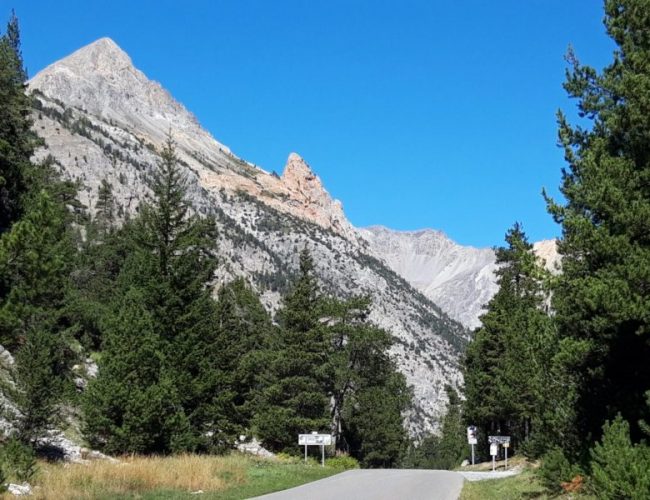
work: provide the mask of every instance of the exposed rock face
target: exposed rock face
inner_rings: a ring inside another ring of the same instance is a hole
[[[471,329],[480,325],[479,317],[484,311],[484,307],[498,290],[495,273],[497,268],[495,252],[490,248],[481,249],[457,244],[441,232],[429,229],[417,231],[396,231],[380,226],[376,226],[358,230],[361,236],[369,242],[370,248],[378,258],[383,259],[389,267],[429,298],[451,317]],[[556,240],[544,240],[533,244],[533,250],[550,272],[559,272],[561,262]]]
[[[478,319],[485,305],[496,292],[498,288],[495,282],[496,258],[493,249],[480,249],[462,246],[454,242],[441,232],[432,230],[410,231],[395,231],[379,226],[359,230],[361,235],[370,243],[370,247],[379,258],[383,258],[391,268],[443,309],[449,316],[472,329],[480,324]]]
[[[99,186],[103,178],[112,184],[118,215],[136,212],[140,203],[149,199],[148,179],[159,158],[158,152],[169,129],[177,144],[177,153],[189,183],[188,195],[196,213],[215,215],[219,228],[218,246],[221,264],[217,278],[221,283],[240,275],[246,277],[258,290],[266,307],[271,311],[276,310],[298,263],[297,251],[306,246],[312,253],[324,291],[343,295],[367,294],[373,297],[371,320],[392,332],[396,341],[392,352],[415,393],[415,407],[407,419],[413,434],[435,429],[446,404],[445,384],[460,384],[459,357],[468,336],[466,330],[379,260],[345,218],[341,205],[329,196],[319,179],[299,156],[291,154],[282,177],[266,172],[238,158],[199,126],[195,118],[156,83],[150,81],[132,65],[130,58],[109,39],[101,39],[43,70],[30,81],[30,88],[39,101],[34,116],[36,129],[47,145],[36,153],[36,160],[51,155],[65,177],[78,180],[83,186],[79,199],[93,212]]]
[[[559,273],[561,270],[561,256],[558,251],[557,240],[553,239],[548,240],[544,240],[534,243],[533,247],[534,251],[547,270],[548,270],[552,273]]]

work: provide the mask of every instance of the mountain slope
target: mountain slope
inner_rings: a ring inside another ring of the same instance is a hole
[[[490,248],[477,248],[459,245],[448,238],[444,233],[429,229],[414,231],[396,231],[380,226],[358,229],[360,235],[369,243],[370,250],[393,270],[435,303],[452,318],[471,329],[480,325],[479,318],[486,305],[498,289],[495,273],[497,268],[495,251]],[[551,272],[557,272],[560,262],[556,240],[544,240],[533,244],[533,250]]]
[[[193,207],[198,213],[215,215],[218,222],[220,263],[217,280],[223,282],[240,275],[249,279],[261,294],[263,302],[271,312],[278,308],[280,298],[297,267],[297,251],[306,246],[313,253],[324,291],[341,295],[367,294],[373,297],[371,320],[394,333],[396,340],[393,352],[415,395],[415,406],[408,419],[411,433],[433,430],[446,402],[444,385],[460,383],[459,357],[467,340],[467,331],[373,254],[345,217],[341,204],[330,197],[319,179],[298,155],[291,153],[282,177],[270,174],[237,157],[200,127],[196,119],[160,86],[134,67],[129,57],[110,39],[101,39],[43,70],[30,81],[29,87],[37,101],[34,115],[36,131],[45,139],[45,146],[37,152],[36,160],[51,156],[65,177],[78,180],[82,187],[79,198],[93,213],[99,184],[105,179],[112,184],[120,215],[137,212],[139,204],[150,196],[148,179],[159,158],[158,153],[167,132],[171,132],[177,144],[177,152],[190,184],[189,194]]]
[[[395,231],[379,226],[375,226],[360,230],[361,235],[370,242],[370,247],[376,254],[381,256],[392,269],[437,304],[453,318],[470,328],[478,326],[478,319],[483,307],[496,292],[498,288],[495,282],[496,258],[493,249],[480,249],[458,245],[441,232],[432,230],[410,231]]]

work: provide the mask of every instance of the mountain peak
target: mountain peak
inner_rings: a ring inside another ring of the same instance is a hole
[[[103,37],[83,47],[61,60],[48,67],[45,71],[52,70],[50,68],[63,67],[76,73],[81,72],[93,72],[107,75],[125,70],[134,71],[133,63],[129,55],[116,44],[111,38]]]
[[[310,167],[298,153],[291,152],[288,157],[283,174],[282,179],[291,181],[296,179],[309,180],[317,179],[315,175]]]

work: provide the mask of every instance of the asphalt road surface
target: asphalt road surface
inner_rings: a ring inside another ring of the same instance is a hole
[[[453,500],[458,499],[463,486],[464,477],[457,472],[432,470],[401,470],[393,469],[387,470],[375,469],[373,470],[351,470],[320,480],[287,490],[262,496],[257,498],[267,500],[296,500],[300,499],[311,500]]]

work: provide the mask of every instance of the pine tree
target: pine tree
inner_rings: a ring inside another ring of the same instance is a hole
[[[314,273],[313,260],[306,248],[300,253],[300,273],[291,293],[285,298],[284,305],[279,314],[281,331],[270,360],[270,385],[264,389],[261,406],[254,420],[256,429],[266,446],[276,450],[297,450],[295,443],[298,434],[329,429],[328,402],[326,391],[327,377],[326,371],[327,347],[324,327],[320,322],[322,299]]]
[[[240,277],[225,285],[219,290],[217,308],[219,339],[219,348],[218,369],[225,375],[232,405],[229,415],[230,421],[245,429],[249,429],[254,415],[260,402],[261,392],[267,383],[263,368],[268,361],[273,331],[270,318],[253,289]]]
[[[17,18],[13,12],[6,32],[0,39],[0,108],[2,112],[0,116],[0,233],[8,229],[14,221],[18,219],[22,213],[22,197],[27,191],[26,171],[31,167],[30,159],[38,140],[31,128],[32,122],[30,118],[31,101],[25,92],[26,73],[24,69],[20,52],[20,36]]]
[[[120,302],[117,315],[109,320],[97,378],[91,381],[84,396],[85,432],[91,445],[112,454],[133,453],[160,453],[168,451],[171,447],[169,426],[175,414],[175,399],[170,381],[163,380],[164,357],[161,346],[161,340],[155,331],[153,318],[143,305],[145,301],[142,291],[132,287]]]
[[[130,226],[129,233],[133,239],[130,252],[122,264],[117,279],[117,289],[124,294],[135,287],[141,295],[142,305],[150,316],[157,348],[160,353],[160,380],[154,389],[152,411],[162,408],[155,398],[165,396],[165,404],[174,408],[173,415],[165,419],[164,433],[156,441],[156,451],[206,450],[224,447],[231,441],[234,429],[227,417],[229,402],[227,381],[219,366],[220,354],[215,302],[212,298],[210,285],[216,264],[214,249],[216,236],[214,220],[202,219],[192,214],[186,197],[187,181],[178,164],[173,141],[169,136],[158,169],[154,174],[152,186],[154,197],[152,203],[141,206],[139,217]],[[147,432],[145,427],[135,426],[129,432]],[[146,405],[145,393],[138,405]],[[90,402],[86,411],[94,415]],[[122,401],[113,401],[117,406],[127,404]]]
[[[368,319],[371,301],[363,296],[343,301],[329,298],[323,310],[324,317],[327,321],[327,335],[329,346],[325,373],[329,376],[327,393],[331,402],[330,409],[332,433],[335,437],[337,449],[350,453],[366,467],[391,467],[396,465],[406,443],[406,433],[403,423],[403,414],[411,405],[411,394],[388,351],[393,343],[389,333],[371,324]],[[381,430],[376,430],[375,425],[381,425]]]
[[[0,237],[0,336],[2,344],[16,352],[16,366],[14,372],[14,384],[9,390],[11,399],[15,401],[22,415],[17,423],[21,441],[32,444],[53,422],[55,406],[61,398],[74,356],[69,348],[70,326],[64,315],[64,299],[74,250],[66,223],[65,208],[54,203],[47,193],[41,192],[36,198],[26,215]]]
[[[115,202],[112,190],[112,186],[106,179],[102,179],[100,186],[98,187],[97,200],[95,207],[96,211],[96,219],[102,229],[107,230],[111,228],[115,221]]]
[[[507,247],[497,248],[497,281],[500,289],[487,306],[487,311],[481,318],[482,325],[474,333],[474,340],[468,347],[465,359],[464,372],[466,397],[464,412],[469,423],[480,426],[485,434],[508,434],[514,437],[514,446],[527,445],[532,454],[542,453],[547,445],[548,420],[556,409],[554,393],[563,382],[549,375],[558,373],[554,366],[553,357],[557,348],[557,342],[552,322],[546,310],[548,276],[541,267],[520,225],[516,224],[506,235]],[[555,428],[553,432],[561,435],[561,428]],[[530,441],[534,436],[536,445]]]
[[[570,97],[577,99],[579,114],[587,123],[582,126],[571,126],[563,114],[559,113],[559,136],[569,168],[563,172],[562,193],[567,203],[549,201],[549,210],[564,232],[558,248],[563,257],[563,270],[553,301],[562,346],[561,355],[567,372],[572,373],[579,386],[574,429],[583,436],[599,437],[602,423],[620,413],[630,422],[633,441],[642,437],[637,422],[649,416],[643,398],[650,385],[650,239],[650,123],[650,10],[646,0],[606,0],[605,7],[607,32],[617,45],[613,62],[600,72],[579,62],[571,50],[567,56],[571,67],[564,86]]]

